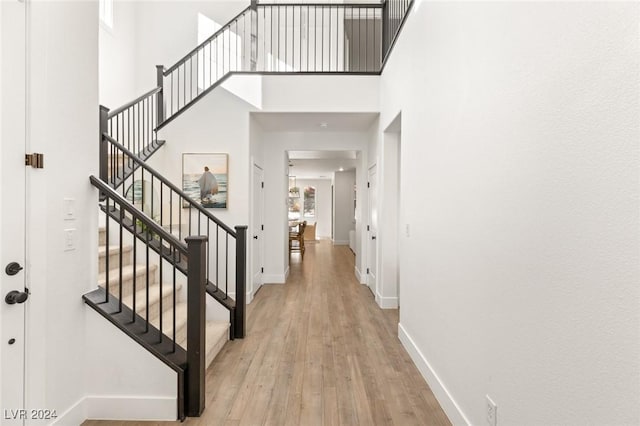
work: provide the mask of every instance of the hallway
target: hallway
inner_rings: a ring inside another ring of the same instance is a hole
[[[248,330],[246,339],[228,342],[207,372],[206,409],[202,418],[190,418],[184,423],[191,425],[379,425],[446,425],[450,424],[441,408],[397,338],[398,310],[380,310],[367,287],[357,283],[354,274],[354,256],[347,246],[334,246],[328,240],[308,245],[303,263],[298,254],[292,255],[289,279],[285,285],[264,285],[248,308]],[[126,422],[86,421],[85,426],[163,425],[178,424],[174,422]]]

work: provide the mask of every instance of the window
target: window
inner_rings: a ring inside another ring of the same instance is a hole
[[[99,15],[101,23],[110,29],[113,29],[113,0],[99,0]]]
[[[315,217],[315,197],[316,187],[308,186],[304,188],[304,217]]]

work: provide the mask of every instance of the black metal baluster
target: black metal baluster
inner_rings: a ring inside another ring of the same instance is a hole
[[[307,6],[307,72],[309,72],[309,52],[311,49],[311,37],[308,36],[312,33],[310,33],[311,30],[309,29],[311,21],[309,20],[311,15],[309,12],[309,6]]]
[[[154,180],[154,176],[151,172],[151,188],[150,192],[151,202],[151,210],[148,215],[155,221],[154,208],[153,186]],[[142,183],[142,189],[143,193],[142,200],[144,200],[144,180]],[[142,201],[143,205],[144,207],[144,201]]]
[[[207,236],[206,257],[207,260],[206,265],[206,278],[208,283],[210,280],[209,272],[210,270],[209,260],[210,258],[210,240],[211,242],[210,235],[210,222],[211,222],[208,218],[207,223]]]
[[[107,196],[105,199],[106,212],[105,217],[106,217],[105,230],[105,254],[106,252],[105,261],[105,284],[106,298],[105,303],[109,303],[110,293],[110,287],[109,283],[110,275],[109,249],[110,235],[109,231],[110,225],[110,198]]]
[[[163,241],[162,236],[159,236],[159,245],[158,249],[159,257],[159,315],[159,342],[162,342],[164,320],[163,299],[163,257],[162,255],[164,251],[163,248]]]
[[[216,224],[216,263],[215,261],[216,269],[216,280],[215,284],[216,288],[216,292],[219,288],[219,283],[220,279],[219,270],[219,265],[220,261],[219,256],[219,232],[220,226]]]
[[[329,28],[328,35],[329,33],[328,48],[328,71],[331,72],[331,54],[332,34],[332,12],[333,8],[329,5]]]
[[[132,221],[133,223],[133,246],[132,250],[133,256],[133,264],[132,262],[133,270],[133,279],[132,283],[133,287],[132,298],[133,296],[132,311],[132,323],[136,322],[135,321],[136,311],[137,293],[136,295],[137,286],[136,288],[137,274],[136,268],[137,262],[137,221],[134,217]]]
[[[229,233],[225,231],[225,261],[226,265],[225,270],[225,293],[228,294],[228,281],[229,259]]]
[[[173,268],[173,286],[172,301],[173,309],[172,324],[173,328],[172,345],[172,352],[175,352],[176,348],[176,305],[177,307],[176,294],[177,290],[176,285],[176,248],[177,247],[173,246],[172,258]]]
[[[150,242],[149,226],[143,227],[145,235],[146,258],[145,261],[146,262],[145,267],[146,275],[145,273],[146,289],[145,294],[146,300],[145,309],[145,333],[148,333],[149,329],[149,309],[150,303],[149,298],[150,288],[150,263],[149,259],[150,253],[150,249],[149,240]]]
[[[123,231],[124,209],[120,204],[119,219],[119,251],[118,255],[119,259],[119,285],[118,294],[119,296],[118,313],[122,312],[122,306],[123,284]]]

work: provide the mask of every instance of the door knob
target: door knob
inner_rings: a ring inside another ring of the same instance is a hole
[[[259,238],[257,237],[259,236],[255,235],[252,237],[257,240]]]
[[[376,236],[375,235],[371,237],[372,240],[376,240]]]
[[[17,273],[23,269],[23,268],[19,263],[15,262],[11,262],[6,266],[5,271],[8,275],[12,276],[17,274]]]
[[[18,303],[19,304],[24,303],[28,298],[28,293],[26,292],[22,292],[14,290],[15,291],[11,291],[6,295],[5,300],[5,302],[10,305]]]

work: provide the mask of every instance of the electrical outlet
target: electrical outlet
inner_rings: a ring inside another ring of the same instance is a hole
[[[408,224],[407,223],[405,229],[406,237],[410,237],[410,225]]]
[[[492,426],[497,426],[497,406],[493,400],[487,395],[486,396],[486,415],[487,425]]]

